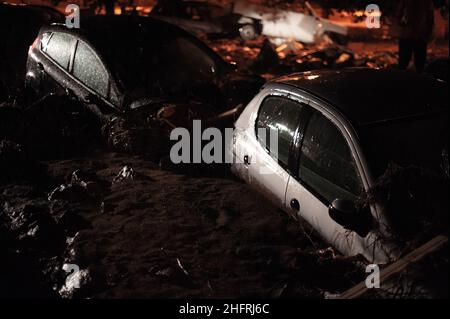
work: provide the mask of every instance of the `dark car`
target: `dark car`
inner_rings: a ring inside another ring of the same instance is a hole
[[[261,78],[239,74],[213,51],[195,37],[173,25],[146,17],[122,16],[96,16],[82,21],[82,30],[69,29],[62,25],[54,25],[43,27],[30,49],[26,77],[26,85],[39,97],[50,93],[67,94],[77,98],[88,105],[98,114],[105,115],[134,109],[149,103],[153,99],[165,99],[173,101],[196,102],[210,105],[219,110],[226,109],[249,101],[263,83]]]
[[[6,4],[0,4],[0,76],[0,80],[6,84],[12,86],[19,85],[23,83],[27,58],[27,53],[30,45],[37,36],[42,25],[64,21],[64,15],[49,7],[41,6],[16,5]]]
[[[418,238],[420,232],[425,236],[424,225],[433,224],[448,228],[448,184],[449,100],[447,83],[401,71],[355,68],[336,71],[314,71],[284,77],[266,85],[242,113],[236,124],[232,152],[236,158],[233,171],[252,186],[266,194],[282,209],[295,218],[306,220],[326,240],[343,254],[352,256],[360,254],[371,262],[385,263],[398,257],[398,246],[390,239],[397,238]],[[383,190],[376,203],[370,202],[364,210],[358,210],[363,194],[371,194],[378,189]],[[269,141],[267,130],[278,133],[278,144],[273,137]],[[436,223],[437,216],[447,223]]]
[[[235,37],[240,36],[245,40],[250,40],[254,39],[260,34],[262,27],[260,23],[255,19],[249,18],[233,12],[232,7],[228,8],[215,4],[208,3],[204,1],[189,1],[173,0],[165,1],[159,0],[151,12],[151,16],[175,24],[192,33],[203,33],[212,37]]]

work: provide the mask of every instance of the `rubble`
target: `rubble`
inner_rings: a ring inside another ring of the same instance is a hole
[[[31,203],[15,205],[5,200],[2,209],[2,213],[3,219],[11,233],[24,246],[34,250],[51,254],[56,254],[64,249],[64,233],[52,217],[48,206],[44,203],[40,201],[35,201],[35,203]]]
[[[119,183],[125,180],[133,180],[135,176],[135,173],[131,165],[129,164],[127,165],[125,165],[114,179],[113,182],[115,183]]]
[[[138,154],[155,158],[161,156],[167,148],[168,135],[167,130],[165,130],[156,123],[153,118],[148,118],[148,115],[143,118],[149,120],[143,123],[142,122],[142,118],[135,121],[129,118],[115,117],[105,124],[102,129],[104,137],[109,147],[116,150],[133,154]]]
[[[449,216],[448,217],[449,201],[446,192],[449,180],[446,176],[441,176],[433,171],[414,166],[404,167],[392,164],[387,168],[385,172],[374,184],[363,199],[360,205],[365,206],[371,203],[384,207],[393,229],[384,230],[380,227],[380,236],[393,240],[406,251],[410,250],[425,240],[437,234],[448,234]]]
[[[322,18],[317,15],[312,7],[306,2],[308,9],[306,14],[297,12],[266,7],[255,5],[242,1],[237,1],[233,7],[233,11],[245,17],[251,18],[261,23],[262,27],[261,33],[269,38],[282,39],[293,39],[300,42],[307,43],[315,43],[317,39],[328,33],[334,33],[345,36],[348,32],[347,27],[337,24]]]
[[[270,40],[265,39],[261,47],[261,49],[258,55],[255,59],[250,66],[251,70],[258,73],[264,73],[268,71],[279,64],[280,60],[276,50],[272,46],[269,41]]]
[[[210,41],[209,45],[226,60],[237,65],[241,68],[248,69],[262,76],[268,80],[281,76],[297,72],[303,72],[327,68],[336,69],[348,67],[391,68],[396,68],[398,63],[398,55],[396,51],[367,51],[353,50],[347,47],[333,43],[321,42],[316,44],[304,45],[291,40],[281,44],[275,44],[267,39],[262,38],[257,40],[249,42],[242,46],[238,40],[220,41]]]
[[[55,188],[48,196],[48,201],[62,200],[72,202],[78,202],[88,200],[90,199],[90,196],[86,189],[81,186],[72,184],[64,185],[64,184]]]

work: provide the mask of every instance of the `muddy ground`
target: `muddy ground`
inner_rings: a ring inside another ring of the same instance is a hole
[[[2,253],[6,253],[7,264],[2,264],[2,283],[0,293],[4,296],[61,297],[134,298],[191,298],[282,297],[321,298],[325,292],[339,292],[360,280],[362,274],[357,262],[333,257],[333,253],[307,227],[303,228],[246,186],[230,176],[207,177],[198,172],[193,176],[162,170],[155,164],[142,158],[111,152],[97,152],[87,157],[44,162],[46,186],[31,182],[15,183],[1,186],[2,217],[6,226],[2,235],[9,235]],[[60,268],[64,264],[75,264],[86,272],[81,289],[61,291],[66,275]],[[116,178],[125,164],[134,168],[134,177],[121,180]],[[79,176],[92,180],[87,188],[75,185],[73,175],[76,170]],[[58,191],[49,196],[53,186],[74,183],[63,191]]]
[[[9,102],[0,105],[0,297],[77,298],[323,298],[328,293],[341,293],[365,278],[364,265],[358,258],[350,259],[339,256],[306,225],[294,221],[229,173],[228,167],[171,168],[157,158],[149,158],[127,148],[113,149],[97,121],[73,104],[61,111],[58,99],[32,110],[20,106],[20,96],[15,100],[10,93]],[[290,48],[298,50],[295,54],[276,47],[261,49],[263,41],[243,46],[238,41],[216,41],[210,45],[229,61],[236,62],[239,68],[251,70],[267,77],[308,69],[350,66],[394,67],[396,59],[392,44],[381,54],[375,51],[359,52],[330,49],[316,53],[318,48]],[[68,281],[64,265],[77,265],[80,269],[81,288],[76,290]],[[448,49],[436,54],[448,57]]]

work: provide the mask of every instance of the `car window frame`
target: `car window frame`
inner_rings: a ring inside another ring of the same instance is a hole
[[[262,97],[258,103],[258,107],[254,121],[253,125],[254,129],[254,133],[256,138],[257,143],[262,150],[273,160],[284,170],[290,175],[292,175],[295,159],[293,150],[298,142],[297,137],[298,139],[299,131],[301,128],[301,124],[304,120],[303,115],[307,105],[306,103],[297,99],[292,99],[290,94],[281,94],[275,91],[268,94]],[[299,120],[296,126],[293,141],[290,146],[288,156],[288,164],[286,165],[282,163],[277,159],[273,157],[270,151],[266,146],[262,144],[258,137],[258,129],[257,125],[262,106],[266,100],[274,97],[287,100],[296,104],[301,108],[299,116]]]
[[[91,43],[85,39],[81,37],[76,37],[76,42],[73,48],[70,64],[69,72],[68,73],[72,79],[90,93],[94,94],[102,100],[107,105],[117,111],[120,111],[121,101],[121,94],[117,88],[115,80],[107,66],[103,61],[102,57]],[[107,73],[108,79],[107,97],[102,96],[97,92],[89,87],[79,79],[73,75],[73,69],[76,51],[78,47],[78,43],[81,41],[84,42],[94,53],[97,58],[100,62]],[[114,104],[111,99],[112,93],[115,90],[115,94],[118,100],[118,105]]]
[[[38,35],[39,39],[39,45],[37,46],[39,53],[43,55],[51,64],[66,75],[73,81],[82,87],[88,92],[94,94],[101,99],[109,109],[105,109],[102,105],[98,107],[107,114],[111,114],[111,111],[121,112],[123,97],[122,92],[118,90],[115,80],[108,68],[103,62],[103,60],[101,56],[88,40],[78,34],[74,34],[67,30],[56,27],[48,28]],[[84,42],[95,52],[96,56],[100,59],[103,66],[106,70],[108,77],[108,94],[107,98],[102,97],[95,91],[87,86],[73,75],[73,67],[77,45],[80,40]],[[51,34],[48,40],[49,42],[54,33],[63,33],[71,36],[74,40],[71,46],[69,65],[68,69],[66,69],[61,66],[46,53],[42,48],[41,43],[43,34],[49,33]],[[118,99],[118,103],[116,106],[110,99],[113,90],[114,90]]]

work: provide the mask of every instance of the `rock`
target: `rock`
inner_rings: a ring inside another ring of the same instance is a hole
[[[80,202],[92,199],[86,189],[79,185],[70,184],[66,185],[63,184],[57,187],[49,194],[48,199],[49,201],[60,200],[64,200],[70,202]]]
[[[64,249],[64,244],[65,238],[64,231],[59,227],[54,219],[50,215],[48,207],[41,204],[40,203],[19,205],[15,207],[6,202],[3,207],[3,212],[6,217],[6,224],[9,229],[20,242],[20,245],[29,249],[33,249],[54,254],[59,252],[60,254]]]
[[[83,187],[92,197],[96,198],[100,197],[104,195],[108,192],[110,187],[110,183],[106,181],[100,180],[94,171],[90,170],[77,170],[72,173],[71,178],[70,185],[77,185]]]
[[[131,165],[132,164],[129,164],[125,165],[114,179],[113,182],[115,183],[119,183],[125,180],[133,180],[135,177],[135,173]]]

